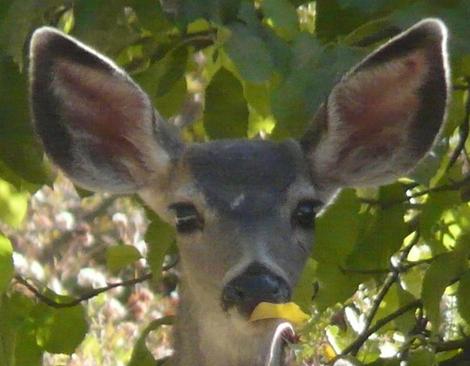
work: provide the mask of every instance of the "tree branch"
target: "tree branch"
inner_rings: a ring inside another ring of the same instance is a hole
[[[436,343],[434,344],[436,352],[440,352],[449,351],[465,348],[470,348],[470,337],[465,337],[465,338],[458,340],[454,340],[446,342]]]
[[[342,351],[342,352],[329,362],[329,366],[333,364],[339,359],[343,357],[357,349],[360,349],[370,336],[376,332],[381,328],[390,322],[409,311],[417,308],[422,307],[422,301],[418,299],[408,304],[385,317],[377,321],[376,324],[363,333],[352,343]]]
[[[79,304],[84,301],[86,301],[104,292],[106,292],[114,288],[124,286],[131,286],[148,280],[152,278],[152,273],[149,273],[137,278],[116,283],[112,283],[107,286],[95,289],[88,292],[79,297],[67,302],[58,302],[45,295],[20,275],[15,275],[15,280],[20,284],[24,286],[35,295],[37,299],[51,307],[58,308],[64,308],[77,306]]]
[[[392,263],[390,272],[387,276],[380,290],[374,299],[372,307],[369,313],[366,318],[365,323],[364,331],[358,336],[358,339],[362,339],[364,335],[369,333],[369,329],[375,316],[376,315],[381,303],[392,286],[399,278],[401,270],[401,265],[403,261],[405,261],[412,248],[418,243],[420,236],[418,231],[416,231],[415,234],[410,243],[401,250],[396,266]],[[350,351],[353,356],[356,356],[360,348],[368,337],[368,335],[364,341],[357,343]]]

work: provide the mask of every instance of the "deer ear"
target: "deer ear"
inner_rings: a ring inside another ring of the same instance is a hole
[[[30,90],[32,114],[36,130],[43,143],[46,152],[58,166],[78,184],[91,190],[104,190],[118,193],[133,192],[144,186],[154,177],[164,175],[168,169],[171,161],[177,157],[181,144],[177,134],[154,110],[147,95],[130,79],[126,73],[106,58],[70,37],[52,28],[45,27],[37,30],[32,36],[30,50]]]
[[[320,107],[312,124],[302,139],[301,144],[306,154],[316,180],[322,184],[336,187],[377,185],[392,181],[412,169],[431,147],[441,127],[445,114],[448,96],[448,71],[446,49],[446,28],[440,20],[428,19],[421,22],[399,35],[370,55],[344,76],[340,82],[334,87],[325,104]]]

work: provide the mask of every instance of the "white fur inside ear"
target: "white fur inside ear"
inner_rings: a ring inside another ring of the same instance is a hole
[[[406,146],[408,135],[404,133],[415,119],[420,106],[419,90],[428,76],[430,68],[423,50],[418,50],[406,56],[381,65],[356,72],[342,80],[333,90],[328,100],[327,116],[328,120],[328,132],[319,143],[316,150],[315,171],[331,172],[339,182],[348,181],[352,175],[357,177],[356,185],[382,183],[383,177],[398,177],[401,173],[399,168],[404,157],[400,146]],[[367,159],[368,154],[384,154],[382,159]],[[368,170],[371,174],[365,174],[359,179],[361,170]]]
[[[30,56],[31,97],[36,128],[45,145],[45,150],[60,167],[78,184],[88,189],[123,193],[134,192],[156,179],[163,179],[167,174],[171,159],[176,153],[179,143],[178,137],[153,108],[149,98],[141,88],[122,70],[109,59],[73,38],[53,28],[45,27],[36,31],[32,36]]]
[[[96,145],[100,143],[99,139],[113,138],[117,139],[122,138],[131,143],[140,153],[140,164],[144,164],[146,172],[154,172],[169,163],[170,158],[168,153],[158,145],[154,139],[153,109],[147,97],[142,90],[117,69],[114,74],[108,74],[98,70],[62,59],[56,61],[54,77],[52,85],[55,94],[63,103],[62,111],[65,119],[69,121],[68,128],[71,134],[78,139],[87,139],[92,144]],[[131,175],[138,177],[141,172],[141,167],[136,167],[135,161],[136,157],[124,151],[120,158],[122,164],[126,165]],[[80,150],[78,143],[76,148]]]

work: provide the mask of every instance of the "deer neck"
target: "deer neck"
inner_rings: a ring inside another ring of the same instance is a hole
[[[175,355],[174,366],[185,366],[189,365],[200,366],[216,366],[220,365],[235,366],[266,366],[268,363],[273,335],[278,321],[255,326],[240,318],[229,315],[223,311],[218,301],[210,301],[201,294],[195,294],[186,286],[186,282],[182,277],[180,295],[180,306],[178,312],[177,322],[175,326]],[[283,364],[279,362],[269,364],[279,366]]]

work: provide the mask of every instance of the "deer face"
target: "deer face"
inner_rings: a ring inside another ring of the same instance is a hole
[[[294,140],[277,143],[266,141],[221,141],[192,146],[187,149],[173,172],[171,189],[167,191],[164,202],[151,198],[163,196],[150,187],[142,192],[142,197],[158,212],[176,225],[182,266],[187,275],[188,287],[206,298],[210,297],[227,312],[234,308],[243,315],[249,315],[259,301],[276,302],[287,302],[311,249],[313,238],[315,215],[328,199],[328,194],[316,188],[300,145]]]
[[[246,317],[260,301],[287,302],[314,241],[314,217],[340,188],[348,186],[367,186],[390,182],[413,168],[430,148],[439,131],[445,114],[448,87],[445,49],[446,29],[439,20],[424,20],[395,38],[362,61],[337,83],[300,141],[288,140],[283,142],[226,140],[201,144],[185,145],[173,127],[166,123],[152,107],[148,96],[121,70],[109,60],[73,39],[48,27],[34,32],[31,45],[31,103],[36,129],[47,153],[76,183],[90,189],[121,193],[136,192],[164,219],[176,226],[186,290],[219,308],[225,314]]]

